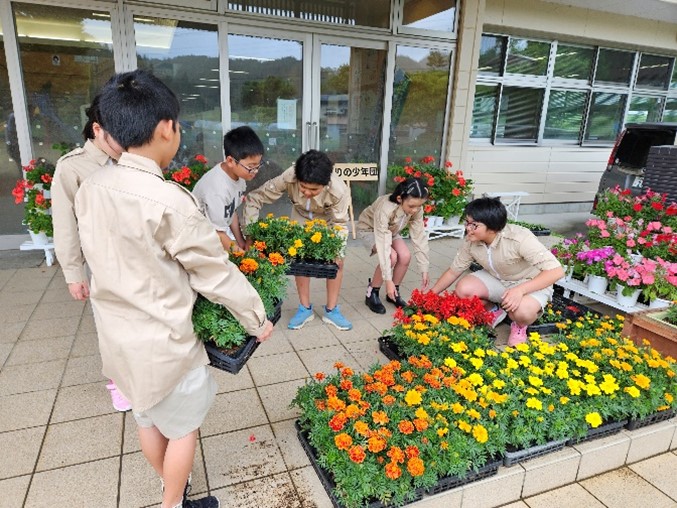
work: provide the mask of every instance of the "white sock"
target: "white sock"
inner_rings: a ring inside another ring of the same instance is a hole
[[[368,298],[370,297],[372,293],[372,289],[371,285],[369,285],[366,291],[366,297]]]

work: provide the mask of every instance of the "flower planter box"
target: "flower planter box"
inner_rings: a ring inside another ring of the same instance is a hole
[[[336,278],[338,270],[338,264],[331,262],[308,260],[300,260],[289,263],[288,275],[332,279]]]
[[[668,409],[670,410],[661,411],[648,416],[643,418],[630,418],[625,429],[632,430],[668,420],[674,416],[677,411],[674,409]]]
[[[378,338],[379,350],[390,360],[394,360],[401,361],[404,359],[400,353],[397,345],[392,342],[391,341],[389,336],[382,336]]]
[[[563,449],[566,443],[566,438],[561,440],[552,441],[539,445],[535,445],[527,448],[519,449],[511,449],[509,446],[504,454],[503,465],[509,467],[521,462],[545,455],[549,453]]]
[[[464,476],[449,476],[438,480],[437,484],[427,489],[419,488],[414,490],[411,498],[407,504],[419,501],[425,496],[435,495],[469,483],[495,475],[503,459],[501,457],[488,460],[486,464],[476,469],[472,469]],[[308,439],[308,433],[301,428],[299,422],[295,421],[295,426],[298,438],[303,448],[319,478],[334,508],[342,508],[343,506],[334,493],[336,485],[331,474],[324,469],[319,463],[316,451]],[[365,505],[369,508],[385,508],[392,505],[385,505],[378,500],[374,500]]]
[[[561,310],[565,320],[570,319],[573,321],[589,312],[597,317],[599,314],[588,307],[562,295],[555,291],[552,298],[552,305],[555,310]],[[526,333],[537,332],[542,335],[558,333],[558,329],[555,323],[542,323],[529,325]]]
[[[633,313],[626,316],[623,330],[623,335],[631,338],[636,345],[641,345],[643,339],[648,340],[653,348],[657,350],[665,356],[671,356],[677,359],[677,326],[671,325],[659,319],[667,312],[665,309],[651,309]]]
[[[248,336],[242,345],[234,349],[226,351],[220,348],[211,342],[206,342],[204,346],[210,361],[210,365],[218,369],[234,374],[238,373],[256,350],[260,344],[255,336]],[[275,325],[281,317],[281,310],[282,302],[281,300],[276,303],[273,314],[267,318]]]
[[[619,432],[628,425],[628,420],[623,420],[619,421],[615,421],[603,424],[596,428],[590,428],[585,436],[578,438],[573,438],[566,441],[566,445],[569,446],[599,438],[610,436]]]

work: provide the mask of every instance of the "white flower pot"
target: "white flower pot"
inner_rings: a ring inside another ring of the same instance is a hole
[[[47,237],[46,233],[42,232],[40,232],[36,233],[30,230],[29,229],[29,234],[34,245],[45,245],[49,243],[49,237]]]
[[[461,216],[452,216],[444,220],[444,224],[448,226],[458,226],[460,223]]]
[[[639,296],[641,292],[641,289],[634,290],[630,296],[623,295],[624,286],[620,284],[616,284],[616,299],[619,304],[624,307],[634,307],[636,304]]]
[[[51,199],[51,190],[43,190],[43,195],[45,199]]]
[[[670,306],[671,304],[670,300],[659,298],[655,298],[651,300],[649,304],[649,308],[654,309],[666,308]]]
[[[564,265],[563,267],[565,271],[565,281],[571,281],[573,277],[574,267],[573,265]]]
[[[437,227],[442,225],[443,223],[443,218],[440,216],[435,216],[431,215],[427,217],[428,221],[427,225],[429,229]]]
[[[608,281],[606,277],[599,276],[595,275],[588,275],[587,282],[587,286],[590,291],[594,293],[600,294],[604,294],[608,285]]]

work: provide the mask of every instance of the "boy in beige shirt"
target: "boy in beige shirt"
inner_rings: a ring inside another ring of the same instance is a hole
[[[100,104],[102,126],[126,151],[110,170],[96,172],[82,184],[76,196],[75,205],[83,251],[92,272],[91,299],[98,331],[104,373],[115,379],[121,392],[130,399],[143,453],[164,482],[162,508],[219,508],[218,498],[211,496],[196,500],[183,499],[183,491],[192,467],[198,431],[215,397],[216,384],[207,367],[208,358],[203,345],[194,334],[191,316],[196,292],[227,307],[249,333],[261,341],[270,338],[273,325],[267,320],[262,300],[237,267],[230,262],[212,225],[201,212],[193,195],[178,184],[164,179],[162,171],[176,154],[181,138],[178,120],[179,102],[174,93],[149,72],[138,70],[113,76],[102,90]]]

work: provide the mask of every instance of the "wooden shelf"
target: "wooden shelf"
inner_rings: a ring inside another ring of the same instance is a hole
[[[646,305],[638,303],[631,307],[627,307],[620,305],[616,299],[615,294],[608,292],[601,294],[595,293],[589,290],[584,282],[577,280],[567,280],[563,278],[556,282],[555,284],[563,288],[565,297],[569,298],[572,292],[579,295],[584,296],[590,299],[604,304],[622,311],[628,313],[645,310],[650,308]]]

